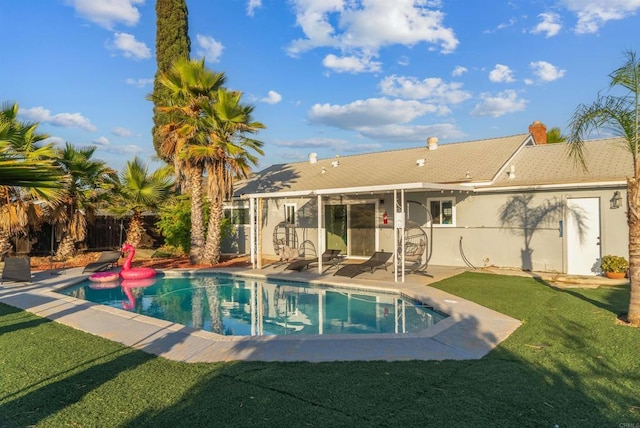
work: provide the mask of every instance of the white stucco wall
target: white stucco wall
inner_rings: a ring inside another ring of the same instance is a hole
[[[600,219],[601,255],[614,254],[628,258],[628,230],[626,222],[626,191],[620,188],[623,199],[623,207],[614,210],[609,205],[615,188],[604,188],[595,190],[577,190],[498,192],[457,192],[452,193],[428,192],[406,193],[406,200],[414,200],[426,205],[429,198],[454,197],[456,202],[456,226],[435,225],[431,230],[427,224],[423,224],[424,229],[433,239],[433,248],[430,264],[441,265],[467,266],[467,262],[476,267],[490,265],[520,269],[565,272],[567,268],[566,227],[566,209],[562,208],[568,198],[600,198]],[[273,245],[273,230],[283,219],[285,204],[296,203],[298,243],[310,240],[318,250],[322,247],[317,238],[317,200],[313,198],[290,198],[286,199],[265,199],[263,204],[262,229],[263,256],[275,256]],[[349,200],[375,200],[377,205],[376,218],[377,249],[393,251],[393,194],[349,196]],[[515,200],[524,201],[526,205],[521,204],[517,215],[509,222],[502,222],[501,217],[509,203]],[[527,241],[522,226],[523,219],[539,216],[541,212],[546,212],[529,232]],[[413,221],[424,222],[425,216],[417,205],[410,208],[410,216]],[[248,252],[249,226],[247,225],[243,234]],[[389,216],[388,225],[383,224],[381,214],[386,211]],[[555,210],[543,210],[551,206],[557,206]]]

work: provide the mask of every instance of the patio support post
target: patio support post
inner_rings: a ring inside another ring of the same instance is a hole
[[[255,198],[251,197],[250,200],[250,255],[252,268],[255,269],[256,267],[256,237],[255,228],[256,224],[255,207]]]
[[[262,244],[262,220],[263,202],[263,198],[258,198],[257,211],[256,232],[257,238],[256,236],[257,246],[257,268],[262,270],[262,257],[263,253]]]
[[[317,216],[317,243],[318,249],[317,253],[318,261],[318,274],[322,274],[322,254],[325,250],[322,241],[322,197],[319,193],[317,196],[317,205],[318,209]]]
[[[394,208],[393,215],[394,213],[393,220],[393,238],[394,258],[393,256],[394,264],[394,282],[397,282],[398,278],[398,263],[397,250],[398,246],[397,233],[397,221],[396,223],[397,210],[396,208],[398,203],[397,200],[397,191],[398,190],[394,189]]]
[[[401,241],[401,249],[402,247],[401,255],[402,283],[406,282],[405,281],[405,222],[406,217],[405,206],[405,190],[401,188],[401,211],[402,221],[400,225]]]
[[[394,214],[393,218],[394,238],[394,282],[398,282],[398,268],[401,268],[401,282],[405,283],[405,232],[405,190],[400,188],[400,201],[398,201],[398,195],[397,190],[394,190]],[[398,254],[398,248],[401,248],[400,254]]]

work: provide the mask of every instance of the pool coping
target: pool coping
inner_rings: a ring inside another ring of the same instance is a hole
[[[461,273],[462,268],[434,267],[430,269],[431,277],[414,275],[405,283],[394,282],[387,272],[350,279],[317,274],[309,271],[257,270],[233,268],[199,269],[178,269],[162,271],[163,275],[168,277],[217,272],[267,279],[274,278],[324,284],[364,290],[393,292],[420,301],[450,316],[423,332],[402,334],[255,336],[225,336],[175,323],[161,320],[63,295],[55,291],[73,285],[87,278],[80,268],[68,269],[62,272],[37,272],[31,284],[7,283],[0,285],[0,302],[85,332],[111,340],[133,348],[172,360],[188,362],[255,361],[302,361],[317,362],[340,361],[358,361],[457,360],[480,359],[522,325],[520,321],[472,302],[429,286],[428,284]]]

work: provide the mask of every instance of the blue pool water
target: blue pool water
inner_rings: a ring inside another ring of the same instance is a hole
[[[61,291],[61,293],[93,302],[221,334],[241,336],[311,334],[418,333],[443,319],[447,316],[417,302],[391,293],[382,293],[314,285],[299,282],[256,279],[225,274],[212,274],[188,278],[167,278],[163,277],[135,282],[125,281],[105,284],[86,281],[75,286]]]

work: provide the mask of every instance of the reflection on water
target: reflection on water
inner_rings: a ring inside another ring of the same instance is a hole
[[[261,335],[322,334],[413,333],[422,331],[443,319],[445,315],[423,305],[392,294],[318,286],[300,283],[253,280],[225,275],[190,278],[157,278],[142,284],[126,284],[125,280],[115,287],[97,288],[88,282],[63,291],[64,294],[106,305],[121,308],[145,315],[225,335],[252,336]]]

